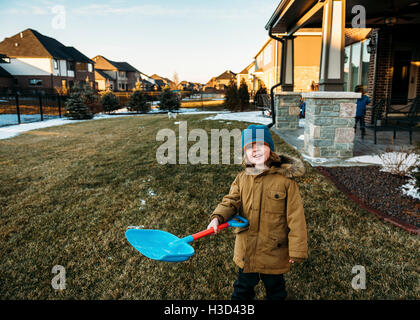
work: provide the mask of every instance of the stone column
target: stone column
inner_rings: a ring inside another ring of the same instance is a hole
[[[300,102],[301,94],[296,92],[282,92],[274,96],[275,101],[276,119],[275,127],[280,130],[293,130],[298,129],[299,123],[300,106]]]
[[[301,93],[306,102],[306,120],[304,134],[304,153],[310,157],[333,158],[345,158],[353,156],[354,129],[356,108],[356,99],[360,97],[361,93],[348,92],[326,91],[317,91],[315,92]]]

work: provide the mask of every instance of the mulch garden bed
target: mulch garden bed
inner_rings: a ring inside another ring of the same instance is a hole
[[[408,182],[408,178],[394,175],[387,172],[380,171],[381,166],[357,166],[355,167],[316,167],[320,172],[326,176],[343,192],[350,198],[368,211],[376,214],[379,218],[383,219],[408,231],[420,235],[420,201],[402,194],[400,187]]]

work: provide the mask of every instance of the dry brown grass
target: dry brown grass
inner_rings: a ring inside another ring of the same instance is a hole
[[[231,183],[241,167],[236,165],[158,165],[155,153],[160,144],[155,141],[157,131],[162,128],[171,128],[177,132],[177,126],[165,114],[136,117],[125,117],[84,122],[30,132],[11,139],[0,140],[0,200],[1,204],[0,225],[0,298],[5,299],[229,299],[237,270],[232,260],[234,234],[228,230],[214,237],[204,238],[193,244],[197,253],[185,263],[165,263],[145,258],[129,245],[123,235],[128,225],[144,225],[149,228],[165,230],[179,236],[191,234],[206,228],[210,214],[229,189]],[[286,276],[289,299],[419,299],[419,273],[418,258],[419,238],[393,226],[378,220],[351,202],[318,172],[307,165],[308,173],[298,180],[304,202],[309,234],[309,259],[303,263],[295,265]],[[217,121],[199,121],[207,116],[180,114],[175,121],[188,120],[188,128],[202,128],[209,132],[213,128],[245,128],[248,124],[234,121],[230,124]],[[67,272],[67,289],[60,292],[51,287],[52,267],[58,264],[64,266]],[[367,272],[367,290],[355,291],[351,286],[353,265],[364,265]],[[294,151],[274,135],[277,150],[296,155]],[[263,299],[264,291],[260,283],[257,288],[257,299]],[[148,194],[152,190],[155,196]]]

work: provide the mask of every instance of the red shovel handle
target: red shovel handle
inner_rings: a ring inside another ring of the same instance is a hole
[[[207,229],[192,235],[193,239],[194,240],[195,240],[199,239],[208,235],[210,235],[214,233],[214,229],[213,227],[209,229]],[[227,221],[226,223],[225,223],[218,225],[218,229],[221,230],[228,227],[229,225]]]

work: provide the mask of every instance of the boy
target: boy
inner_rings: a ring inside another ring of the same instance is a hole
[[[249,300],[255,297],[254,287],[261,279],[266,289],[266,300],[277,300],[284,299],[287,295],[283,274],[290,270],[290,265],[296,261],[301,263],[307,256],[307,232],[303,206],[298,186],[294,178],[303,175],[305,170],[301,160],[274,152],[274,144],[268,127],[263,125],[251,125],[242,133],[242,147],[245,152],[243,163],[246,167],[244,171],[238,174],[231,186],[229,194],[224,197],[212,214],[208,228],[214,228],[216,234],[219,223],[226,222],[233,214],[238,214],[248,219],[249,226],[235,229],[236,237],[233,260],[239,268],[238,278],[234,283],[233,300]]]

